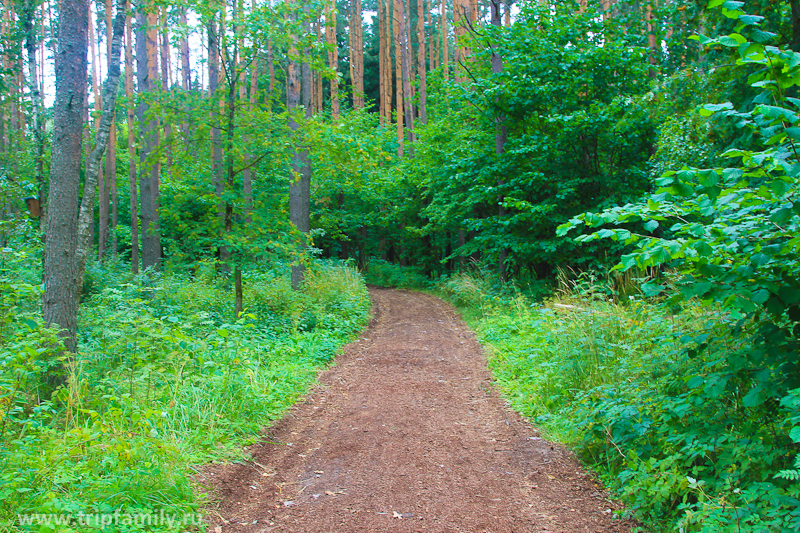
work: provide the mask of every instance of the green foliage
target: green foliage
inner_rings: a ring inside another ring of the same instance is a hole
[[[611,288],[586,275],[565,284],[560,295],[539,304],[518,295],[510,300],[494,300],[496,296],[476,289],[482,313],[465,313],[476,327],[481,342],[491,349],[490,368],[513,407],[537,422],[548,436],[570,442],[638,518],[657,530],[705,531],[792,531],[800,527],[800,491],[789,462],[798,449],[789,437],[798,438],[798,392],[791,392],[780,404],[750,406],[748,380],[726,369],[727,353],[748,348],[733,334],[710,339],[706,331],[716,328],[731,330],[735,318],[693,302],[677,312],[668,305],[654,304],[638,295],[609,300]],[[686,342],[705,337],[709,345],[700,354],[686,351]],[[476,288],[487,283],[479,279],[470,281]]]
[[[23,531],[16,514],[142,513],[159,512],[180,516],[198,512],[202,499],[192,481],[193,464],[239,456],[242,444],[257,439],[260,429],[276,418],[306,390],[320,368],[366,324],[369,302],[362,278],[350,268],[335,263],[312,264],[301,292],[289,291],[288,267],[245,275],[246,311],[240,320],[234,321],[227,279],[215,276],[213,265],[199,267],[196,278],[178,274],[128,276],[95,265],[89,270],[93,292],[82,305],[79,325],[80,355],[67,361],[68,382],[48,399],[41,396],[46,370],[56,362],[57,341],[33,313],[20,313],[20,303],[38,297],[38,289],[13,280],[2,282],[3,314],[0,371],[0,463],[0,520]],[[171,528],[165,525],[147,530],[178,530],[179,524]],[[137,528],[119,525],[114,531],[131,531]],[[73,523],[72,530],[96,530]]]

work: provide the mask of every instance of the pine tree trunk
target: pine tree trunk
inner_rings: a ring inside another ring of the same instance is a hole
[[[311,171],[307,148],[297,145],[297,137],[300,126],[293,117],[292,111],[296,108],[301,98],[306,111],[306,118],[310,118],[311,114],[312,80],[310,65],[307,61],[308,50],[303,50],[303,61],[300,66],[300,79],[297,78],[296,63],[292,66],[292,79],[287,80],[289,87],[289,98],[288,107],[290,112],[289,125],[295,137],[295,152],[291,163],[293,175],[293,180],[290,186],[290,220],[302,234],[308,233],[310,229],[310,193]],[[291,266],[291,285],[294,290],[298,290],[304,278],[305,268],[301,262]],[[304,25],[305,34],[309,32],[307,21]]]
[[[116,143],[117,139],[116,130],[116,124],[112,121],[106,153],[106,177],[105,181],[107,190],[106,197],[110,198],[111,208],[111,250],[113,259],[117,260],[118,245],[116,232],[116,228],[118,223],[117,180]],[[112,37],[107,39],[107,71],[110,72],[113,55],[112,44],[113,44],[113,4],[112,0],[106,0],[106,35]]]
[[[134,135],[133,75],[132,22],[129,14],[126,23],[125,72],[125,91],[127,102],[127,123],[129,170],[129,187],[131,242],[131,268],[134,275],[139,273],[139,233],[137,181]]]
[[[21,15],[21,23],[25,36],[25,45],[27,53],[29,73],[28,77],[33,125],[32,131],[34,139],[34,169],[37,192],[37,197],[41,202],[44,189],[44,174],[43,167],[45,147],[45,141],[42,115],[43,111],[43,105],[39,82],[40,78],[37,71],[37,42],[35,19],[36,3],[32,0],[24,0],[23,9]]]
[[[89,8],[88,0],[62,0],[59,18],[58,52],[55,60],[56,92],[53,107],[53,138],[51,152],[50,179],[48,202],[47,236],[45,245],[44,288],[42,307],[44,321],[59,328],[66,350],[75,353],[77,346],[78,281],[79,277],[77,253],[78,236],[76,222],[78,214],[78,196],[80,183],[81,152],[83,129],[83,111],[86,99]],[[49,380],[54,385],[63,382],[64,377],[57,371]]]
[[[190,53],[188,40],[187,36],[183,36],[180,41],[181,72],[182,86],[185,91],[190,90],[192,86],[190,60]],[[185,26],[187,23],[187,17],[186,8],[181,8],[180,15],[181,24]]]
[[[401,51],[400,19],[403,17],[400,2],[403,0],[392,0],[394,9],[393,29],[395,50],[395,82],[396,116],[397,126],[398,157],[403,157],[404,153],[404,101],[403,86],[402,59],[404,55]]]
[[[403,99],[403,110],[405,127],[408,143],[408,154],[413,157],[414,128],[413,117],[413,96],[411,82],[411,75],[410,71],[411,67],[409,44],[409,33],[407,12],[404,8],[400,14],[400,47]],[[398,0],[403,4],[406,0]]]
[[[160,168],[157,152],[159,137],[157,121],[154,117],[147,117],[149,106],[146,102],[141,102],[137,108],[137,116],[139,124],[141,141],[139,156],[139,168],[142,245],[142,269],[158,268],[160,261],[160,238],[158,234],[158,216],[156,205]],[[157,22],[153,14],[147,15],[140,11],[136,13],[137,27],[136,52],[137,67],[136,71],[139,94],[146,97],[154,90],[152,83],[158,80],[157,48],[155,30]]]
[[[426,70],[425,25],[424,4],[423,0],[417,0],[418,13],[417,28],[418,50],[418,73],[420,82],[419,97],[419,119],[422,124],[427,124],[427,89]]]
[[[446,7],[447,9],[447,4],[445,0],[441,0],[440,8],[441,10],[441,48],[443,56],[443,68],[445,80],[449,80],[449,46],[447,37],[448,29]]]
[[[335,121],[340,117],[340,105],[338,91],[339,84],[338,81],[338,54],[337,31],[337,12],[335,7],[327,6],[325,19],[326,31],[326,40],[329,48],[328,57],[329,68],[334,72],[335,76],[331,79],[330,84],[331,116]]]
[[[98,123],[94,147],[86,159],[86,174],[83,197],[81,203],[78,221],[78,239],[77,250],[79,282],[82,285],[88,251],[91,245],[90,236],[94,206],[94,191],[100,175],[102,157],[108,143],[111,127],[114,121],[119,82],[121,72],[120,65],[120,55],[125,24],[127,0],[119,0],[116,17],[113,24],[112,53],[110,57],[108,75],[103,92],[103,110]]]
[[[350,31],[353,37],[351,47],[351,78],[353,86],[353,105],[354,109],[363,109],[365,104],[364,99],[364,61],[362,7],[361,0],[351,0],[351,7]]]
[[[98,198],[98,260],[103,261],[106,253],[106,246],[108,241],[109,215],[109,200],[107,192],[110,188],[105,180],[106,175],[100,172],[96,182]],[[92,74],[92,88],[94,96],[94,113],[95,131],[100,118],[96,115],[102,111],[101,92],[99,86],[99,59],[96,48],[96,33],[94,29],[94,25],[93,14],[90,9],[89,33],[90,43]],[[88,193],[86,189],[89,183],[87,179],[84,186],[84,199]],[[94,200],[94,190],[90,195]]]
[[[495,136],[496,146],[495,152],[498,157],[504,153],[507,136],[507,128],[505,124],[505,118],[502,114],[498,114],[495,118],[495,126],[496,132]],[[501,26],[502,24],[500,9],[500,4],[501,0],[491,0],[491,22],[493,26]],[[493,50],[491,58],[492,73],[497,75],[503,72],[503,61],[501,56]],[[506,262],[508,251],[504,248],[500,253],[498,261],[498,271],[501,279],[505,279],[506,273]],[[506,214],[506,210],[504,206],[504,194],[501,193],[498,199],[498,216],[501,221]],[[501,190],[505,180],[501,178],[498,183]]]
[[[386,19],[384,15],[385,9],[384,4],[384,0],[377,0],[378,6],[378,20],[379,42],[379,96],[380,122],[382,125],[387,123],[386,118],[387,114],[386,109],[387,105],[386,96],[386,77],[385,73],[387,60],[385,50],[385,44],[387,28],[386,27]]]

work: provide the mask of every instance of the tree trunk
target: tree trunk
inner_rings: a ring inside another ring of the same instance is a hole
[[[402,11],[401,0],[392,0],[394,16],[393,21],[393,30],[395,50],[395,84],[396,88],[395,92],[396,106],[396,124],[398,148],[397,151],[398,157],[403,157],[404,153],[404,109],[403,102],[404,98],[402,81],[403,77],[402,70],[402,58],[404,55],[401,51],[401,47],[400,20],[403,16]]]
[[[354,109],[363,109],[365,104],[364,99],[364,61],[362,7],[361,0],[351,0],[351,8],[350,31],[352,35],[351,50],[351,75],[353,95],[353,105]]]
[[[340,115],[340,105],[338,91],[339,86],[338,77],[338,54],[337,31],[337,12],[335,6],[327,6],[325,19],[326,39],[329,48],[328,57],[329,68],[334,72],[334,76],[330,81],[331,116],[336,121]]]
[[[139,273],[139,233],[137,181],[134,135],[133,75],[132,27],[132,21],[129,14],[126,21],[125,76],[125,91],[127,102],[128,157],[129,161],[129,186],[131,241],[131,268],[134,275]]]
[[[180,41],[181,73],[182,86],[185,91],[190,90],[192,86],[190,62],[190,51],[187,37],[183,36]],[[181,8],[180,15],[181,24],[185,26],[187,23],[187,17],[186,8]]]
[[[78,196],[80,183],[81,151],[83,128],[83,109],[86,102],[89,0],[62,0],[59,18],[58,54],[55,59],[56,93],[53,107],[54,119],[48,202],[47,237],[45,246],[44,289],[42,308],[44,322],[57,326],[68,352],[75,352],[77,347],[78,278],[77,235]],[[63,382],[63,376],[56,375],[50,380],[54,385]]]
[[[210,119],[212,126],[210,132],[212,148],[212,175],[218,202],[217,214],[220,231],[224,228],[225,220],[225,204],[223,197],[225,187],[223,177],[223,162],[221,132],[219,125],[220,119],[217,93],[219,86],[219,40],[216,19],[212,19],[209,23],[207,30],[208,40],[208,60],[209,98],[211,102],[210,111]],[[219,258],[222,263],[226,263],[229,258],[228,247],[219,242],[218,247]]]
[[[94,207],[94,190],[98,183],[101,162],[110,134],[111,126],[114,120],[120,75],[120,57],[122,37],[124,32],[127,6],[127,0],[119,0],[113,26],[112,51],[109,61],[108,77],[103,90],[103,110],[98,124],[95,141],[95,146],[86,158],[86,175],[83,195],[78,222],[78,241],[77,250],[79,283],[82,284],[88,251],[91,245],[90,236],[90,229]]]
[[[422,124],[427,124],[427,92],[426,67],[425,26],[424,4],[423,0],[417,0],[418,15],[417,26],[418,52],[418,71],[420,83],[419,86],[419,119]]]
[[[447,14],[446,12],[447,4],[445,0],[441,0],[440,8],[441,10],[441,38],[442,36],[441,46],[443,57],[443,68],[445,80],[449,80],[449,46],[447,36],[448,31],[447,24]]]
[[[405,9],[401,9],[399,14],[400,34],[400,47],[402,82],[403,104],[403,110],[406,133],[408,143],[408,154],[413,157],[414,128],[413,119],[413,100],[410,71],[411,67],[409,44],[409,35],[408,22]],[[406,0],[398,0],[403,4]]]
[[[117,138],[116,131],[116,125],[112,120],[106,154],[106,177],[105,181],[107,190],[106,197],[110,197],[111,209],[111,250],[113,259],[117,260],[118,245],[116,231],[118,220],[117,176],[116,147]],[[112,0],[106,0],[106,24],[107,46],[107,71],[110,72],[113,55],[113,18],[112,14],[113,10],[113,4]]]
[[[496,145],[495,150],[497,157],[502,156],[505,150],[505,145],[507,138],[507,128],[505,124],[505,117],[498,111],[495,121],[495,125],[496,133],[495,137]],[[502,0],[491,0],[491,24],[498,27],[502,25],[500,9],[500,4]],[[503,72],[503,61],[501,56],[493,50],[491,59],[492,73],[497,75]],[[503,249],[499,254],[498,265],[498,271],[501,279],[505,279],[506,271],[505,265],[508,253],[507,249]],[[498,217],[501,219],[507,214],[504,206],[504,196],[502,192],[498,198]],[[501,178],[498,183],[501,191],[505,181]]]
[[[287,82],[289,86],[289,126],[295,138],[295,152],[292,158],[292,165],[293,180],[290,186],[290,220],[302,234],[308,233],[310,229],[310,193],[311,171],[307,149],[298,145],[297,130],[301,127],[296,121],[292,112],[297,106],[302,95],[302,103],[305,108],[306,119],[311,117],[311,95],[312,83],[310,65],[307,61],[308,50],[303,50],[303,61],[300,66],[300,80],[298,80],[296,62],[290,61],[290,71]],[[291,267],[291,280],[292,288],[298,290],[304,278],[305,268],[303,264],[299,262]],[[309,32],[307,17],[304,26],[305,34]],[[290,56],[296,55],[296,50],[293,55],[290,50]]]
[[[43,105],[37,70],[37,59],[36,55],[37,41],[35,22],[35,13],[36,5],[33,0],[25,0],[23,10],[21,14],[21,23],[25,36],[25,45],[27,53],[29,74],[28,78],[33,124],[32,132],[34,139],[34,169],[37,192],[37,197],[41,202],[44,190],[44,175],[43,167],[45,147],[44,127],[42,117]]]

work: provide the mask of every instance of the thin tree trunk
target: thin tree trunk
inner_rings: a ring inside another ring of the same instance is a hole
[[[400,46],[403,98],[403,109],[407,140],[408,140],[408,154],[413,157],[414,128],[413,117],[414,116],[412,103],[413,99],[410,70],[411,66],[409,44],[409,33],[407,12],[404,8],[400,14]],[[398,0],[403,4],[406,0]]]
[[[443,68],[445,80],[449,80],[449,48],[447,36],[448,30],[446,7],[447,9],[447,4],[445,0],[441,0],[440,9],[441,7],[441,48],[443,56]]]
[[[504,12],[504,23],[506,27],[511,27],[511,7],[514,0],[506,0]],[[581,4],[581,13],[585,11],[587,4],[588,0],[580,0]]]
[[[78,235],[76,223],[78,212],[78,197],[80,182],[81,151],[83,128],[83,111],[86,99],[89,0],[62,0],[60,9],[58,51],[55,58],[56,92],[53,106],[54,122],[48,201],[47,238],[45,243],[44,290],[42,308],[44,322],[57,326],[67,351],[75,352],[77,348],[78,279],[79,275],[77,252]],[[49,380],[54,385],[63,382],[64,376],[58,370]]]
[[[111,250],[113,259],[117,260],[118,245],[116,231],[118,219],[117,177],[116,146],[117,139],[116,130],[116,124],[112,120],[106,154],[106,198],[110,197],[111,207]],[[110,72],[113,55],[113,18],[112,14],[113,8],[113,4],[112,0],[106,0],[106,24],[107,46],[107,71]]]
[[[300,146],[296,146],[291,165],[294,178],[290,186],[290,220],[300,232],[305,234],[310,231],[310,193],[311,171],[307,148]],[[306,118],[311,118],[312,81],[310,65],[307,61],[308,50],[303,50],[303,61],[300,66],[300,77],[299,81],[296,72],[297,66],[295,62],[290,62],[290,67],[292,71],[287,81],[289,86],[289,126],[292,131],[297,143],[299,125],[295,120],[292,112],[297,106],[301,98],[306,111]],[[305,268],[302,262],[291,266],[291,284],[293,289],[298,290],[304,278]],[[305,33],[309,32],[307,18],[303,25]],[[290,56],[297,54],[295,49],[294,54],[290,51]]]
[[[89,233],[94,207],[94,191],[99,179],[101,161],[109,139],[111,126],[114,120],[120,75],[120,57],[122,38],[124,32],[127,4],[127,0],[119,0],[116,16],[113,25],[112,52],[109,61],[108,77],[103,90],[103,110],[98,124],[95,141],[95,146],[86,158],[86,174],[84,190],[78,221],[78,241],[77,250],[79,283],[82,284],[86,263],[87,253],[91,245]]]
[[[97,258],[102,261],[105,257],[108,238],[109,216],[109,199],[107,195],[108,186],[104,174],[99,171],[97,183],[91,186],[97,186],[98,202],[98,253]],[[92,79],[92,88],[94,96],[94,109],[93,118],[96,130],[99,120],[97,114],[102,111],[102,104],[99,77],[99,60],[96,48],[96,33],[94,29],[95,21],[90,7],[89,35],[90,41]],[[84,187],[84,199],[88,193],[86,188],[90,182],[86,181]],[[94,191],[90,194],[94,201]],[[79,242],[79,253],[80,251],[80,240]]]
[[[386,85],[387,81],[385,76],[387,59],[385,49],[386,33],[387,31],[386,24],[384,0],[377,0],[378,6],[379,56],[379,98],[380,122],[382,125],[387,123],[387,110]]]
[[[125,74],[125,91],[127,102],[127,121],[128,143],[129,173],[129,186],[131,241],[131,266],[133,274],[139,274],[139,233],[137,181],[134,135],[133,75],[132,30],[131,32],[132,21],[129,14],[126,21]]]
[[[419,119],[422,124],[427,124],[427,97],[426,62],[425,33],[425,25],[424,4],[423,0],[417,0],[418,14],[417,27],[418,49],[418,71],[420,83],[419,96]]]
[[[157,122],[154,117],[148,116],[149,104],[141,102],[137,108],[141,142],[139,155],[141,223],[142,243],[142,269],[159,268],[160,240],[158,234],[157,210],[154,200],[158,193],[158,179],[160,167],[156,151],[159,143],[159,136]],[[146,15],[140,11],[136,13],[137,27],[136,52],[137,70],[137,87],[140,95],[147,97],[153,90],[152,83],[159,78],[156,51],[156,40],[153,34],[157,21],[152,15]]]
[[[182,86],[185,91],[189,91],[192,86],[190,62],[190,53],[188,40],[187,36],[183,36],[180,41],[181,71]],[[187,26],[187,17],[186,8],[181,8],[180,13],[180,21],[183,26]]]
[[[41,201],[44,190],[44,183],[43,166],[45,147],[45,142],[42,116],[43,110],[43,105],[37,69],[37,56],[36,52],[37,42],[35,19],[35,4],[33,0],[25,0],[21,18],[22,27],[25,34],[25,45],[27,53],[29,74],[28,78],[33,122],[34,152],[34,168],[37,191],[37,198]]]
[[[351,7],[350,32],[352,34],[351,51],[351,75],[353,95],[353,107],[356,109],[363,109],[365,104],[364,99],[364,61],[362,7],[361,0],[351,0]]]
[[[208,39],[208,69],[210,109],[212,157],[212,175],[218,202],[217,215],[220,229],[224,228],[225,214],[225,204],[223,200],[224,190],[221,131],[219,125],[219,109],[217,92],[219,87],[219,39],[216,20],[212,19],[209,23],[207,31]],[[229,258],[229,253],[226,246],[218,244],[219,260],[225,264]]]
[[[648,60],[651,65],[648,70],[648,76],[653,79],[657,77],[657,72],[655,68],[657,64],[657,58],[659,50],[658,40],[654,24],[653,23],[653,10],[658,7],[657,0],[652,0],[653,3],[648,3],[645,7],[645,17],[646,27],[648,34],[648,45],[650,52]]]
[[[334,4],[333,8],[327,5],[325,18],[326,30],[326,40],[329,48],[328,57],[329,68],[334,71],[334,76],[330,82],[331,113],[334,120],[338,119],[340,115],[340,105],[338,93],[338,54],[337,31],[337,13]]]
[[[398,157],[403,157],[404,153],[404,98],[403,89],[402,59],[404,55],[401,51],[402,47],[400,28],[400,20],[403,16],[400,2],[403,0],[392,0],[394,9],[393,29],[395,50],[395,69],[396,89],[395,93],[396,105],[396,111],[398,152]]]
[[[502,156],[505,150],[505,145],[507,138],[507,129],[504,116],[498,112],[495,118],[495,126],[496,132],[495,137],[496,145],[495,150],[497,157]],[[500,7],[501,0],[491,0],[491,22],[493,26],[502,26]],[[497,75],[503,72],[503,61],[501,56],[497,52],[493,50],[491,59],[492,73]],[[498,265],[498,271],[501,279],[505,279],[506,271],[505,265],[508,254],[507,249],[503,249],[499,254]],[[506,210],[504,206],[504,194],[501,193],[498,199],[498,216],[501,220],[506,214]],[[498,184],[501,189],[504,184],[504,180],[501,177]]]

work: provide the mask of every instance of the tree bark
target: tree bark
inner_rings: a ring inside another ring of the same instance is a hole
[[[146,101],[141,101],[137,108],[141,142],[139,156],[139,168],[142,246],[142,269],[158,268],[160,261],[160,238],[158,234],[158,215],[155,201],[158,195],[160,163],[157,153],[159,138],[157,121],[153,116],[148,116],[149,106]],[[137,25],[136,54],[137,67],[136,71],[138,92],[141,96],[145,97],[154,90],[154,83],[158,80],[157,39],[155,32],[157,21],[155,15],[138,11],[136,15]]]
[[[417,6],[418,10],[417,17],[418,60],[418,71],[420,83],[419,96],[419,119],[422,124],[427,124],[427,91],[426,68],[425,23],[424,4],[423,0],[417,0]]]
[[[127,121],[128,143],[129,173],[129,186],[131,241],[131,268],[134,275],[139,273],[139,233],[137,181],[134,135],[133,75],[132,27],[132,21],[129,14],[126,21],[125,76],[125,91],[127,102]]]
[[[398,157],[403,157],[404,153],[404,109],[403,102],[404,98],[402,81],[403,77],[402,70],[402,58],[404,54],[401,51],[401,47],[400,20],[402,16],[402,8],[400,4],[401,0],[392,0],[394,16],[393,19],[393,30],[395,50],[395,72],[396,88],[395,92],[396,106],[396,124],[398,148],[397,151]]]
[[[363,109],[365,104],[364,97],[364,60],[363,37],[362,5],[361,0],[351,0],[351,8],[350,31],[353,37],[351,47],[351,75],[353,95],[353,105],[354,109]]]
[[[225,219],[225,205],[223,197],[225,187],[223,177],[223,162],[221,132],[219,125],[220,119],[217,93],[219,86],[219,38],[216,19],[212,19],[209,23],[207,28],[208,42],[208,68],[210,111],[211,128],[210,132],[212,149],[212,176],[218,203],[217,213],[220,230],[224,229]],[[229,259],[229,252],[227,247],[220,243],[218,246],[219,260],[224,263]]]
[[[329,48],[328,55],[329,68],[334,71],[334,76],[330,81],[331,116],[336,121],[340,115],[340,105],[338,91],[339,86],[338,77],[338,54],[337,31],[337,12],[335,6],[327,6],[325,19],[326,37],[327,44]]]
[[[113,26],[112,51],[109,61],[108,75],[103,92],[103,110],[98,124],[95,141],[95,146],[86,158],[86,175],[83,195],[78,222],[78,241],[77,250],[79,282],[82,283],[85,270],[87,255],[91,245],[90,232],[94,206],[94,192],[99,180],[101,161],[109,139],[111,126],[114,120],[120,75],[120,57],[122,37],[124,32],[127,6],[127,0],[119,0]]]
[[[495,127],[496,131],[495,138],[496,143],[495,152],[498,157],[504,153],[507,139],[507,127],[505,123],[505,118],[499,111],[495,118]],[[502,0],[491,0],[491,21],[492,25],[498,27],[502,25],[500,9],[500,4]],[[503,70],[503,61],[501,56],[493,49],[491,58],[492,74],[499,75]],[[498,271],[501,279],[505,279],[506,271],[505,265],[508,254],[508,250],[504,249],[499,253],[498,264]],[[498,216],[501,220],[506,214],[506,210],[504,206],[504,195],[502,192],[498,198]],[[504,181],[501,177],[498,184],[501,189],[504,184]]]
[[[37,59],[36,55],[37,43],[35,20],[36,3],[32,0],[24,0],[23,10],[20,14],[22,27],[25,35],[25,46],[28,58],[28,78],[33,124],[32,130],[34,139],[34,167],[37,195],[41,202],[44,190],[44,174],[43,167],[45,147],[44,127],[42,117],[43,105],[37,70]]]
[[[183,36],[180,41],[181,73],[182,86],[185,91],[190,90],[192,86],[190,62],[190,51],[187,37]],[[186,8],[181,8],[180,14],[181,25],[187,25],[187,15]]]
[[[296,61],[290,61],[290,72],[287,80],[288,90],[289,126],[295,138],[295,150],[291,164],[293,177],[290,187],[290,220],[302,234],[308,233],[310,229],[310,192],[311,172],[307,148],[298,145],[298,131],[300,126],[294,118],[293,112],[302,98],[306,118],[311,118],[311,95],[312,83],[310,66],[307,60],[309,50],[303,50],[303,60],[300,66],[300,79],[298,79]],[[303,264],[299,262],[291,267],[291,283],[294,290],[298,290],[304,278],[305,268]],[[303,26],[305,34],[309,32],[307,16]],[[297,55],[296,49],[290,52],[290,57]]]
[[[77,225],[83,122],[83,109],[86,101],[89,6],[88,0],[62,0],[59,18],[58,52],[55,65],[56,91],[53,108],[54,122],[48,201],[47,237],[45,246],[44,289],[42,311],[45,322],[58,327],[66,349],[75,353],[77,346],[76,332],[77,328],[78,294]],[[56,375],[50,381],[55,384],[63,382],[63,376]]]
[[[447,15],[446,11],[447,5],[446,0],[441,0],[440,8],[441,10],[441,38],[442,36],[441,46],[443,57],[443,68],[445,80],[449,80],[449,46],[447,36],[448,31],[447,22]]]
[[[116,149],[116,143],[117,139],[116,124],[112,121],[106,153],[106,177],[105,181],[107,188],[106,196],[110,198],[111,208],[111,229],[110,234],[112,258],[116,260],[117,256],[118,248],[116,229],[118,222],[117,174]],[[107,70],[110,72],[113,55],[113,18],[112,14],[113,8],[113,4],[112,0],[106,0],[106,24],[107,46]]]
[[[402,81],[403,105],[403,110],[406,134],[408,142],[408,154],[413,157],[414,128],[413,117],[413,96],[411,82],[411,75],[410,71],[411,67],[409,44],[409,23],[406,9],[402,9],[399,14],[400,34],[400,48]],[[404,4],[406,0],[398,0]]]

